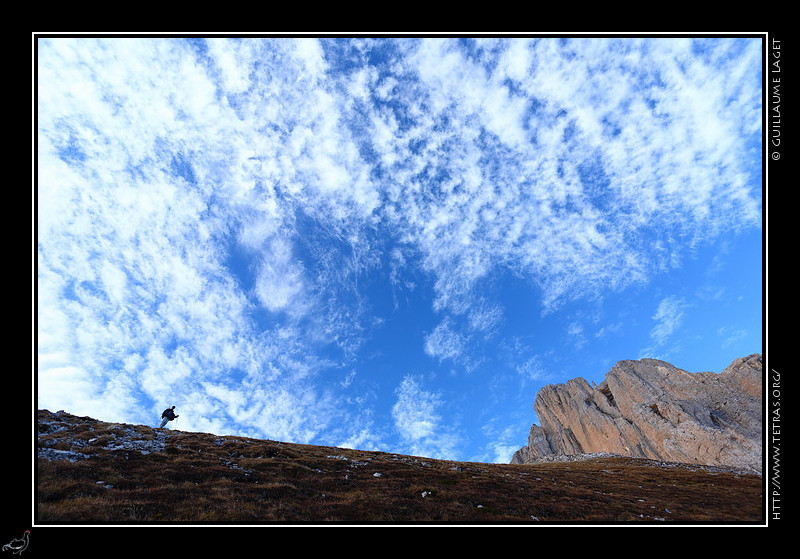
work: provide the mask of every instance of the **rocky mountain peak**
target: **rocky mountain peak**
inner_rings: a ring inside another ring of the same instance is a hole
[[[511,463],[528,463],[553,459],[558,456],[600,453],[687,463],[733,467],[760,473],[762,457],[762,393],[763,363],[760,353],[735,360],[720,373],[706,372],[690,373],[663,361],[652,359],[620,361],[611,369],[602,383],[593,386],[581,377],[542,388],[536,396],[534,408],[541,424],[532,426],[527,445],[515,453]]]

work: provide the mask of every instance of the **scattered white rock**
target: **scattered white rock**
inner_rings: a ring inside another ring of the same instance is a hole
[[[49,460],[67,460],[73,462],[90,457],[89,455],[68,450],[63,450],[48,448],[38,448],[37,456]]]
[[[87,440],[75,439],[68,437],[54,437],[54,435],[69,428],[61,418],[68,414],[62,411],[51,415],[49,419],[40,416],[38,423],[38,435],[40,442],[38,449],[38,456],[49,460],[67,460],[74,461],[89,458],[89,454],[75,450],[90,447],[113,451],[137,451],[144,455],[165,450],[167,437],[172,435],[169,431],[156,430],[153,435],[142,433],[132,426],[124,424],[110,424],[108,428],[111,432],[105,445],[97,446],[102,437],[94,437]],[[65,444],[70,445],[70,450],[55,449],[51,447]]]

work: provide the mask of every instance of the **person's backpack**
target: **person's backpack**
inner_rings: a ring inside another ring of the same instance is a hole
[[[162,412],[162,418],[168,417],[168,412],[170,412],[170,407]]]

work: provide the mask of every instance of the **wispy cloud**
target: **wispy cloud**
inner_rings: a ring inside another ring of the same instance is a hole
[[[405,376],[396,390],[396,401],[392,408],[392,415],[394,423],[409,454],[434,457],[442,457],[451,456],[456,440],[446,426],[442,424],[442,419],[440,409],[443,405],[440,395],[423,389],[417,379],[411,376]]]
[[[726,348],[734,346],[738,342],[746,337],[748,334],[747,330],[739,328],[723,327],[718,329],[717,334],[720,338],[723,338],[722,347]]]
[[[454,359],[460,357],[465,351],[468,341],[467,337],[460,332],[454,329],[450,320],[445,320],[438,325],[426,338],[425,343],[425,352],[432,357],[439,359]]]
[[[661,350],[664,346],[680,328],[684,320],[687,303],[684,298],[676,296],[670,296],[661,300],[652,318],[655,323],[650,333],[651,347],[647,352],[657,351]]]
[[[390,207],[398,222],[424,251],[425,265],[436,274],[439,306],[458,308],[478,282],[499,266],[531,275],[542,287],[548,304],[596,289],[645,281],[658,264],[651,261],[644,243],[652,240],[654,222],[702,237],[725,213],[708,209],[730,207],[747,222],[759,218],[758,201],[750,196],[745,181],[750,169],[733,155],[750,149],[742,143],[740,129],[756,130],[758,115],[748,112],[748,121],[728,120],[723,108],[732,101],[758,105],[758,82],[742,83],[719,74],[712,86],[701,74],[716,63],[714,51],[682,72],[681,60],[688,60],[694,47],[691,42],[607,41],[470,42],[467,49],[457,41],[431,40],[420,43],[413,56],[420,79],[392,89],[384,100],[390,111],[423,115],[405,129],[394,126],[394,147],[408,155],[386,173],[391,178]],[[758,64],[758,46],[743,55],[742,65]],[[377,130],[385,127],[386,108],[371,116]],[[520,60],[528,63],[528,72],[519,71]],[[665,65],[650,64],[651,57]],[[487,58],[497,63],[487,68]]]

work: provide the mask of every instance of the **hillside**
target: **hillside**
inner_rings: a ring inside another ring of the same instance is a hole
[[[156,524],[163,523],[312,524],[431,523],[444,524],[637,523],[764,523],[762,476],[725,469],[603,455],[534,464],[494,464],[445,461],[405,455],[159,429],[146,426],[105,422],[90,418],[39,409],[36,481],[36,523],[41,524]]]

